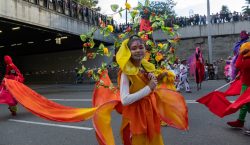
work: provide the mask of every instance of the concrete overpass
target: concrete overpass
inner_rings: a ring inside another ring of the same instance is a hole
[[[81,34],[89,32],[94,27],[98,27],[99,24],[98,19],[100,18],[108,23],[112,23],[105,16],[78,4],[71,0],[0,0],[0,62],[0,67],[3,71],[3,55],[7,54],[12,56],[15,62],[27,77],[26,81],[49,82],[47,81],[56,82],[62,82],[60,78],[65,78],[65,82],[69,82],[75,74],[74,67],[79,67],[81,58],[84,54],[82,50],[82,43],[79,36]],[[104,43],[107,47],[113,43],[112,37],[105,37],[97,30],[94,34],[95,43],[97,47],[100,43]],[[56,39],[61,38],[61,44],[56,44]],[[98,58],[96,63],[102,61],[102,60]],[[88,62],[87,66],[94,64]],[[105,58],[104,61],[110,61]]]
[[[211,35],[214,37],[222,36],[227,35],[233,35],[238,34],[243,30],[250,32],[250,21],[240,21],[236,22],[232,22],[222,23],[212,24],[211,27]],[[194,38],[207,37],[207,25],[197,25],[193,26],[181,27],[178,31],[181,37],[181,39],[187,39]],[[154,38],[159,41],[163,40],[167,38],[167,35],[165,34],[161,31],[158,31],[153,34]]]
[[[51,0],[53,1],[47,0],[2,0],[0,3],[0,17],[11,20],[44,28],[71,34],[78,35],[89,32],[93,27],[98,25],[98,18],[103,18],[108,19],[102,15],[92,10],[82,6],[79,4],[71,0]],[[105,37],[97,30],[93,37],[97,40],[109,43],[112,43],[113,41],[111,37]],[[86,13],[87,10],[87,15]]]

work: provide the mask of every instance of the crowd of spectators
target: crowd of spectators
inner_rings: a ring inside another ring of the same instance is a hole
[[[211,22],[212,24],[221,23],[231,22],[246,21],[250,21],[250,15],[249,15],[234,11],[233,13],[220,13],[212,14],[211,17]],[[190,16],[189,18],[187,17],[182,17],[170,18],[166,21],[170,21],[174,24],[176,24],[182,27],[188,26],[199,25],[203,25],[207,24],[207,17],[206,15],[202,15],[204,16],[197,14]]]
[[[133,27],[131,23],[123,24],[115,24],[114,20],[110,19],[106,16],[95,10],[84,6],[80,4],[73,0],[24,0],[34,4],[42,6],[47,8],[64,14],[78,19],[91,24],[94,25],[100,25],[99,21],[100,19],[107,24],[113,25],[114,27],[115,32],[119,33],[122,32],[127,31],[125,30],[129,27]],[[165,21],[165,25],[170,27],[174,24],[176,24],[182,27],[200,25],[206,25],[207,23],[207,16],[205,15],[195,14],[188,17],[169,17]],[[221,23],[233,22],[244,21],[250,21],[250,15],[249,15],[234,11],[234,12],[230,13],[232,12],[222,13],[222,12],[214,14],[211,15],[211,22],[212,24]]]
[[[180,26],[181,27],[191,26],[200,25],[206,25],[207,23],[207,17],[208,16],[204,15],[195,14],[189,17],[182,17],[184,16],[178,17],[169,17],[165,22],[166,26],[173,26],[173,24],[176,24]],[[250,15],[234,11],[235,12],[221,13],[211,14],[211,22],[212,24],[223,23],[231,22],[246,21],[250,21]],[[123,24],[115,25],[115,27],[118,32],[122,32],[126,30],[127,27],[133,25],[128,23],[127,25],[125,24]]]

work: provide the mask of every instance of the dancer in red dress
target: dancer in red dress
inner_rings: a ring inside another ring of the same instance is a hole
[[[15,80],[22,83],[24,80],[24,78],[20,71],[15,65],[12,61],[11,57],[7,55],[4,56],[4,61],[6,65],[6,72],[4,78]],[[8,109],[9,109],[12,115],[15,116],[17,111],[17,102],[5,87],[3,82],[2,81],[0,88],[0,102],[1,104],[5,104],[9,105]]]

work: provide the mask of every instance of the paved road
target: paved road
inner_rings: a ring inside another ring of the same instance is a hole
[[[19,105],[19,109],[18,116],[14,117],[10,116],[6,105],[0,105],[0,145],[97,145],[93,128],[91,121],[76,123],[63,123],[53,122],[41,119],[33,115],[24,109],[23,107]],[[209,92],[226,83],[222,80],[210,80],[203,83],[202,90],[196,91],[194,82],[191,82],[192,93],[190,94],[183,93],[187,102],[189,111],[189,121],[190,127],[189,131],[185,132],[168,127],[162,127],[162,131],[164,139],[165,145],[249,145],[250,141],[250,136],[243,135],[241,130],[231,129],[226,124],[227,121],[236,119],[238,113],[221,119],[210,113],[204,106],[194,102],[195,100]],[[91,107],[91,98],[93,85],[67,85],[28,85],[41,94],[52,100],[64,105],[78,107]],[[122,145],[119,136],[119,130],[121,118],[115,111],[112,115],[112,124],[117,145]],[[248,121],[246,126],[250,127],[250,115],[248,114],[247,119]]]

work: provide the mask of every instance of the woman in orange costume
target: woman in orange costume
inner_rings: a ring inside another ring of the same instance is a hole
[[[120,93],[121,101],[123,106],[122,113],[123,118],[121,131],[124,144],[129,145],[163,145],[163,142],[160,129],[160,121],[162,118],[165,122],[167,118],[163,119],[165,114],[159,111],[159,106],[162,106],[161,101],[165,98],[161,98],[162,94],[155,91],[157,86],[157,78],[154,74],[156,70],[155,69],[154,65],[143,59],[145,55],[145,47],[144,43],[141,38],[135,36],[131,38],[124,41],[116,56],[117,62],[121,70],[119,82],[120,86]],[[184,128],[187,129],[187,111],[184,106],[184,117],[185,123]],[[165,108],[161,108],[164,110]]]
[[[12,95],[26,108],[34,114],[38,116],[49,120],[61,122],[77,122],[92,118],[98,141],[100,145],[115,145],[114,137],[111,126],[111,114],[112,110],[117,109],[122,114],[123,118],[121,129],[122,139],[124,145],[163,145],[163,142],[160,130],[160,122],[161,120],[165,122],[170,126],[183,130],[188,130],[188,124],[187,107],[183,96],[177,92],[167,89],[162,85],[157,85],[157,80],[155,75],[156,71],[154,65],[143,59],[145,54],[145,47],[143,41],[138,37],[125,40],[117,53],[116,58],[121,70],[118,81],[120,85],[120,94],[118,89],[111,90],[105,86],[113,86],[107,74],[107,70],[102,72],[100,78],[96,85],[93,96],[93,108],[74,108],[61,105],[51,101],[38,94],[23,84],[13,80],[5,79],[5,85]]]

